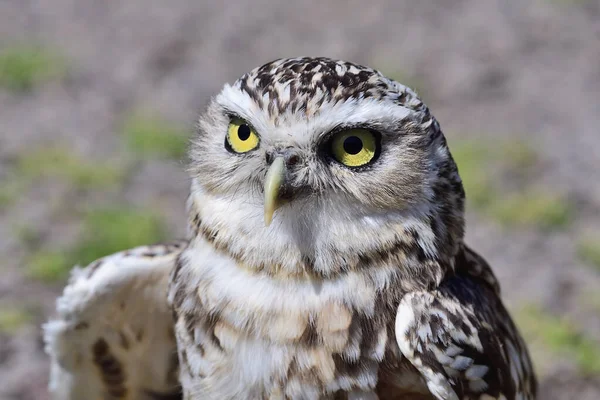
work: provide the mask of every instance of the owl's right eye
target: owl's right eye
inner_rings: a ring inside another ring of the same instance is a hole
[[[257,148],[259,144],[259,138],[255,131],[244,121],[238,118],[233,118],[230,123],[225,143],[226,148],[230,151],[239,154],[248,152]]]

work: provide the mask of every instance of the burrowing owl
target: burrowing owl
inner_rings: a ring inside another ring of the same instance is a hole
[[[372,69],[351,63],[323,58],[278,59],[243,76],[213,99],[200,120],[190,150],[192,186],[188,203],[190,240],[173,244],[142,247],[103,258],[81,270],[76,269],[58,304],[58,317],[44,326],[47,349],[52,359],[50,389],[60,399],[440,399],[535,399],[536,382],[526,347],[500,299],[498,283],[487,263],[464,243],[464,188],[438,123],[413,91]]]

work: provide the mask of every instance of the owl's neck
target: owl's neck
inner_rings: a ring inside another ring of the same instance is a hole
[[[264,227],[261,199],[230,197],[207,193],[196,183],[188,201],[189,223],[192,246],[210,244],[216,251],[229,257],[241,268],[276,278],[308,278],[329,279],[350,271],[367,268],[395,269],[413,289],[420,286],[430,287],[439,284],[449,268],[453,268],[453,260],[462,242],[462,214],[458,222],[427,207],[417,211],[402,212],[357,213],[338,201],[322,202],[317,205],[297,204],[278,211],[270,227]]]

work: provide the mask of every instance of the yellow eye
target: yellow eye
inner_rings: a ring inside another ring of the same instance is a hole
[[[258,147],[259,141],[259,137],[246,122],[237,118],[233,118],[229,125],[226,140],[226,145],[232,151],[236,153],[245,153]]]
[[[352,129],[338,133],[334,136],[331,143],[332,154],[337,161],[349,167],[356,167],[365,165],[374,159],[378,151],[378,146],[377,139],[372,132],[366,129]]]

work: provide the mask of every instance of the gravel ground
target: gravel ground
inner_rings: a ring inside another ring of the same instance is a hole
[[[585,345],[558,346],[551,339],[543,341],[545,324],[530,338],[541,380],[541,399],[600,399],[598,360],[586,361],[596,366],[587,369],[577,357],[600,354],[600,270],[581,260],[577,251],[583,233],[600,233],[600,78],[600,0],[563,0],[487,0],[423,1],[401,0],[280,2],[272,0],[217,2],[182,0],[126,0],[118,2],[83,0],[0,0],[0,53],[16,44],[39,43],[62,54],[67,64],[67,73],[22,92],[0,87],[0,179],[6,187],[10,170],[19,159],[37,149],[59,144],[100,169],[131,158],[119,134],[120,125],[131,110],[144,109],[191,130],[198,111],[219,88],[250,69],[274,58],[303,55],[322,56],[346,59],[375,67],[418,88],[449,138],[451,148],[466,139],[495,143],[499,140],[526,144],[536,152],[535,176],[525,186],[538,186],[565,196],[574,210],[567,225],[555,231],[522,225],[507,228],[485,212],[468,209],[468,241],[490,261],[502,283],[505,302],[517,313],[525,305],[537,307],[546,317],[564,320],[585,338]],[[41,341],[39,325],[52,313],[53,303],[65,282],[44,283],[28,275],[27,254],[39,248],[65,248],[78,240],[84,221],[73,209],[114,204],[153,209],[166,223],[170,236],[184,235],[184,205],[188,182],[182,162],[144,157],[131,165],[125,184],[117,188],[80,191],[58,179],[42,179],[20,190],[16,200],[0,208],[0,306],[4,311],[24,307],[29,311],[23,322],[9,329],[0,329],[0,399],[46,399],[48,365]],[[508,188],[522,177],[518,174],[498,179]]]

